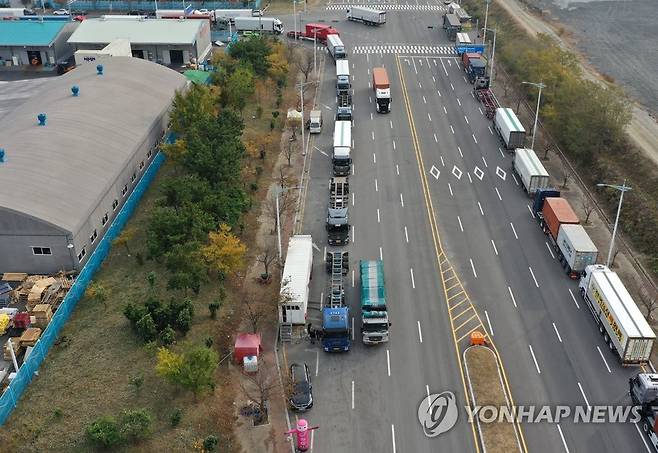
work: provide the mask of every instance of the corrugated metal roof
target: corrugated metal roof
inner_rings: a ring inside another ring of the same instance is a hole
[[[0,46],[49,46],[61,31],[70,22],[64,21],[42,21],[11,20],[9,21],[0,21]]]
[[[102,19],[98,18],[84,20],[68,40],[69,43],[78,44],[93,44],[97,43],[106,44],[117,39],[128,39],[131,43],[146,44],[193,44],[202,26],[208,22],[197,19],[178,20],[174,19],[160,19],[132,20]]]
[[[104,60],[105,74],[98,77],[95,64],[85,64],[62,76],[50,79],[33,92],[33,96],[0,119],[0,148],[6,149],[6,162],[0,164],[0,206],[47,222],[74,233],[87,218],[147,137],[155,119],[169,107],[176,89],[182,89],[187,82],[184,76],[161,65],[130,57],[113,57]],[[38,126],[37,115],[42,112],[47,115],[47,126]],[[70,92],[73,85],[80,86],[80,95],[74,98]]]

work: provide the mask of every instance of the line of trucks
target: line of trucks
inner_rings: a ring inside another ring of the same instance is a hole
[[[336,95],[337,99],[331,159],[332,175],[329,180],[329,200],[326,219],[327,241],[330,246],[344,246],[350,243],[349,204],[349,176],[351,171],[353,142],[352,137],[352,90],[349,63],[345,47],[338,33],[333,27],[309,23],[304,31],[305,38],[310,33],[316,41],[321,36],[336,64]],[[322,347],[327,352],[349,351],[351,344],[350,308],[345,299],[343,280],[349,269],[349,256],[347,251],[334,250],[325,253],[326,268],[330,275],[330,284],[322,308]],[[362,335],[363,344],[378,344],[389,341],[389,321],[387,312],[383,262],[379,260],[361,260],[359,264]],[[390,84],[385,68],[374,68],[372,85],[377,100],[376,105],[377,112],[389,112],[391,103]],[[320,133],[322,124],[322,113],[318,110],[312,110],[308,123],[310,133]]]

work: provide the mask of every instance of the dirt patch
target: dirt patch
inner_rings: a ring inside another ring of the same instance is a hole
[[[485,406],[489,405],[497,407],[509,406],[508,400],[505,393],[495,354],[486,346],[473,346],[466,350],[464,355],[470,387],[474,400],[473,405]],[[486,451],[490,453],[508,453],[521,450],[513,423],[484,423],[481,417],[487,418],[487,414],[477,414],[480,419],[478,430]]]

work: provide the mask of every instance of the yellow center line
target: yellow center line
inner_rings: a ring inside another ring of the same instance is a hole
[[[426,210],[428,215],[434,248],[439,268],[447,308],[450,314],[450,306],[444,278],[444,274],[452,269],[441,245],[438,226],[436,222],[435,210],[433,205],[420,148],[420,144],[416,130],[401,64],[397,54],[395,58],[401,85],[404,103],[407,114],[422,187]],[[514,407],[514,402],[506,373],[499,352],[487,333],[477,311],[473,308],[478,321],[489,340],[488,342],[494,352],[502,374],[506,391],[510,401],[510,405]],[[453,319],[449,316],[451,329],[465,397],[468,405],[470,406],[470,399],[466,384],[459,346],[459,342],[463,337],[458,340]],[[527,448],[521,427],[516,421],[515,428],[519,435],[523,451],[527,453]],[[470,424],[476,451],[480,453],[480,446],[474,424]],[[448,263],[448,269],[444,271],[444,263]],[[462,290],[466,296],[466,300],[472,305],[466,293]],[[457,275],[453,270],[455,278],[459,279]]]

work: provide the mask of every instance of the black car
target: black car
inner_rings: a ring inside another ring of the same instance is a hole
[[[294,363],[290,366],[291,388],[291,394],[289,399],[289,403],[292,409],[300,411],[305,411],[313,407],[312,386],[308,366],[305,364]]]

